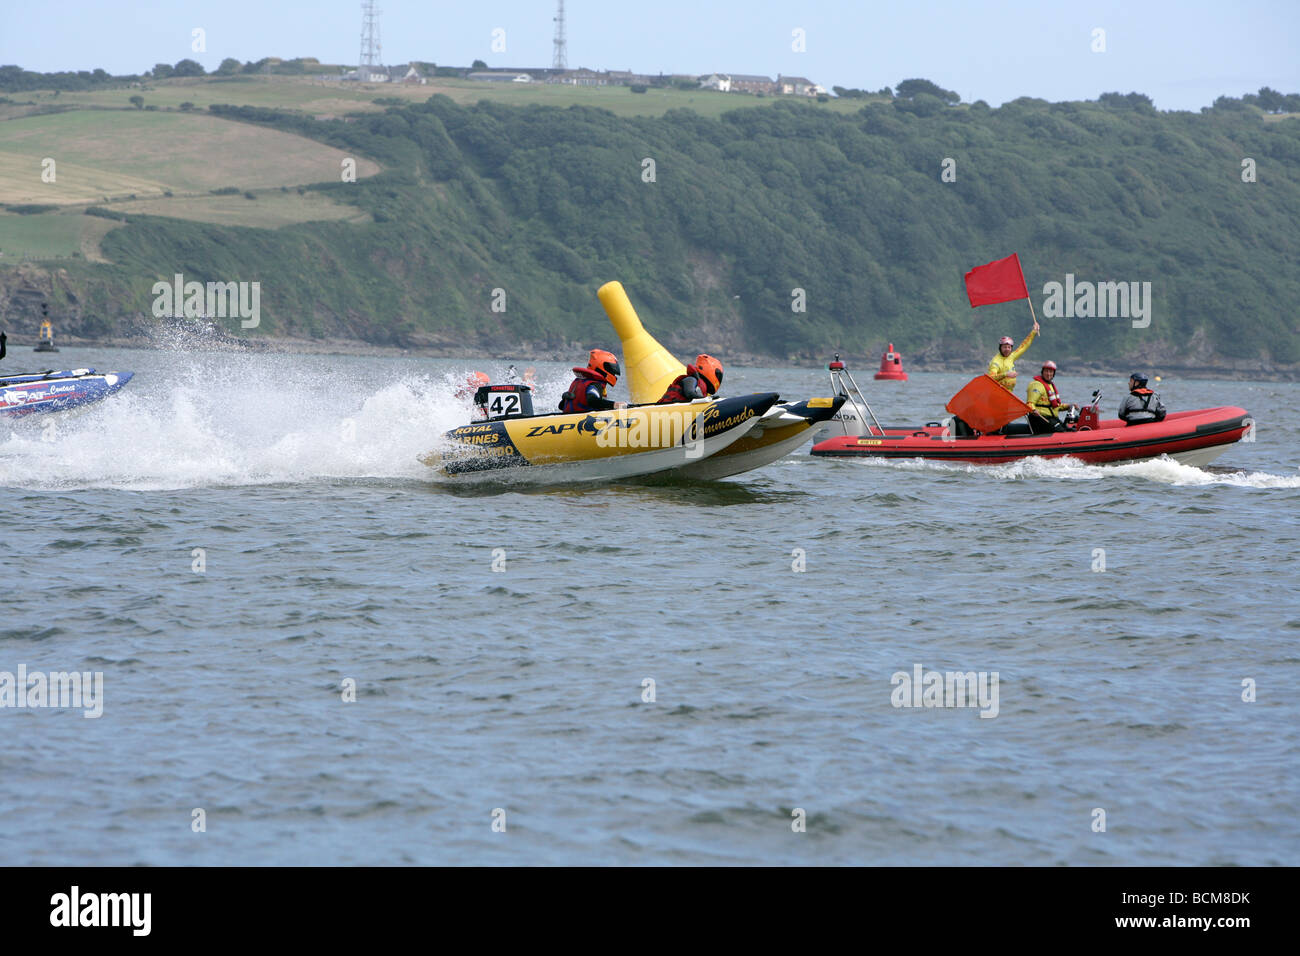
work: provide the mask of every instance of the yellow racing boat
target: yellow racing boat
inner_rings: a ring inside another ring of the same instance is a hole
[[[482,420],[446,432],[443,447],[419,459],[449,479],[471,482],[521,481],[530,483],[611,480],[666,473],[697,479],[715,479],[758,468],[787,454],[814,436],[835,415],[845,398],[814,398],[798,403],[781,403],[779,394],[772,392],[662,405],[654,403],[686,368],[645,330],[620,283],[609,282],[597,294],[622,342],[623,366],[632,402],[629,407],[598,412],[534,414],[530,387],[516,384],[483,385],[473,397]]]

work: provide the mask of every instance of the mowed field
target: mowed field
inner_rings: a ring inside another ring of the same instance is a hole
[[[166,191],[196,193],[234,185],[241,189],[259,189],[338,179],[346,153],[304,137],[202,114],[171,112],[76,110],[53,114],[25,116],[0,122],[0,169],[8,174],[0,178],[0,202],[74,204],[136,197],[161,196]],[[43,183],[40,175],[44,158],[55,160],[56,182]],[[380,167],[371,161],[357,156],[357,177],[373,175]]]
[[[338,178],[346,153],[303,137],[199,113],[88,108],[50,114],[17,116],[0,121],[0,204],[39,204],[63,207],[61,211],[30,215],[0,214],[0,261],[77,256],[100,261],[99,240],[119,223],[82,214],[88,205],[108,205],[119,211],[223,224],[270,228],[318,220],[368,221],[367,215],[312,191],[301,195],[290,187]],[[357,156],[357,176],[373,176],[381,167],[371,160]],[[53,183],[42,180],[47,160],[53,160]],[[236,187],[239,194],[214,196],[211,190]]]
[[[127,88],[79,93],[23,93],[13,98],[26,103],[29,99],[40,105],[77,104],[116,108],[127,105],[130,95],[142,95],[146,104],[175,109],[187,101],[202,109],[214,103],[300,110],[318,117],[337,116],[349,112],[382,111],[386,106],[373,102],[378,98],[399,98],[420,103],[436,93],[444,94],[461,104],[486,100],[513,105],[588,106],[605,109],[620,115],[658,116],[671,109],[689,109],[713,118],[733,109],[769,106],[782,98],[701,90],[651,89],[640,95],[626,87],[587,87],[538,83],[486,82],[431,77],[427,84],[356,84],[310,77],[252,76],[248,77],[187,79],[152,81],[144,88]],[[835,100],[820,104],[813,98],[797,98],[818,108],[839,112],[856,112],[865,100]]]

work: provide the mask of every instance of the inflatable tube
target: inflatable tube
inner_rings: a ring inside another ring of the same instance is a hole
[[[987,434],[970,437],[953,436],[944,426],[929,425],[919,428],[884,428],[883,433],[839,435],[814,444],[810,454],[825,457],[866,457],[892,459],[916,459],[977,464],[1000,464],[1033,457],[1056,458],[1068,456],[1094,465],[1166,456],[1202,468],[1244,436],[1254,422],[1245,409],[1233,405],[1169,413],[1163,421],[1129,426],[1118,419],[1101,420],[1097,428],[1031,435],[1026,424],[1012,425],[1012,434]]]

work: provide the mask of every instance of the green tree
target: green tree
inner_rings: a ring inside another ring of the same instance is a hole
[[[174,73],[174,68],[170,64],[160,63],[153,66],[152,75],[155,79],[163,79],[171,77]]]
[[[225,76],[229,76],[239,72],[241,65],[239,61],[234,58],[228,57],[223,59],[215,72],[216,75]]]
[[[129,102],[137,109],[142,109],[144,105],[144,99],[141,95],[133,95],[129,98]]]
[[[929,95],[939,99],[943,104],[952,105],[960,102],[960,96],[955,92],[943,89],[931,81],[924,79],[908,79],[900,82],[895,89],[896,95],[900,98],[911,99],[921,94]]]
[[[1282,112],[1285,106],[1285,96],[1277,91],[1266,86],[1260,88],[1258,92],[1258,105],[1266,112]]]
[[[203,66],[193,59],[182,59],[175,64],[172,75],[178,77],[192,77],[203,76],[206,72]]]

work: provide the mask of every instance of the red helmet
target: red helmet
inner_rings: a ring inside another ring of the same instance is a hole
[[[616,356],[611,352],[600,349],[594,349],[590,351],[587,369],[596,373],[598,377],[604,380],[607,385],[612,386],[616,384],[617,378],[622,372]]]
[[[999,345],[1015,345],[1014,341],[1011,337],[1007,336],[1003,336],[1000,340]]]
[[[720,387],[723,379],[723,369],[718,360],[706,354],[700,354],[696,359],[693,367],[698,377],[704,380],[707,386],[707,390],[710,395],[716,394]]]
[[[1053,361],[1049,360],[1044,362],[1041,368],[1042,371],[1050,370],[1055,371],[1057,370],[1057,364]]]

